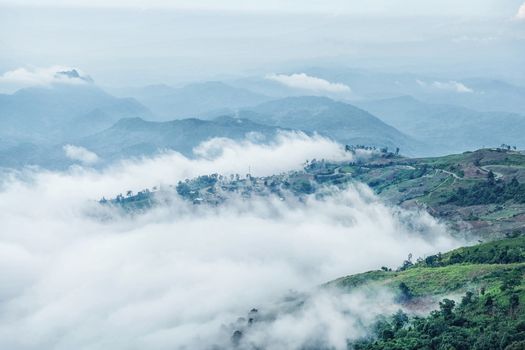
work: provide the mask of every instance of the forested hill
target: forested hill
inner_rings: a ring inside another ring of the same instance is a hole
[[[321,286],[320,291],[332,292],[342,298],[353,293],[365,292],[372,296],[378,289],[392,293],[398,311],[392,314],[382,314],[367,325],[363,336],[356,336],[352,329],[341,330],[347,339],[347,349],[352,350],[437,350],[441,349],[468,350],[511,350],[524,349],[525,343],[525,258],[525,236],[519,236],[468,247],[464,247],[447,253],[424,257],[412,262],[409,257],[396,268],[383,267],[377,270],[341,278]],[[253,333],[279,319],[286,319],[304,311],[311,295],[306,294],[292,298],[275,312],[264,308],[252,309],[247,316],[234,323],[230,331],[232,347],[238,349],[267,349],[253,342]],[[300,349],[329,349],[320,341],[315,347],[305,346]]]
[[[348,291],[359,287],[377,285],[387,286],[397,293],[398,299],[409,308],[425,298],[432,297],[445,297],[436,306],[436,310],[424,317],[411,317],[402,311],[378,321],[368,337],[349,344],[349,349],[363,350],[394,349],[448,349],[465,350],[469,349],[488,350],[498,349],[511,350],[525,349],[525,286],[523,277],[525,273],[525,237],[521,236],[463,248],[447,253],[427,257],[414,264],[407,260],[397,271],[381,270],[342,278],[328,284]],[[462,297],[446,298],[461,293]]]
[[[347,151],[355,154],[354,161],[334,162],[323,160],[308,160],[303,170],[265,177],[211,174],[179,182],[170,188],[145,190],[135,194],[130,192],[111,200],[103,200],[104,204],[118,207],[133,213],[146,210],[162,201],[178,196],[196,205],[220,205],[231,198],[240,199],[255,196],[276,196],[285,201],[290,197],[304,199],[313,194],[319,198],[356,183],[366,183],[383,199],[391,204],[424,209],[460,233],[489,242],[417,258],[410,257],[396,266],[384,266],[377,270],[340,278],[321,286],[328,290],[332,289],[344,294],[362,290],[375,290],[380,287],[392,292],[403,311],[379,317],[363,338],[348,337],[348,349],[365,350],[391,349],[416,350],[422,349],[489,350],[495,349],[510,350],[525,349],[525,224],[525,154],[506,148],[486,149],[438,158],[404,158],[385,149],[377,150],[364,147],[347,147]],[[253,349],[253,344],[245,343],[252,329],[257,329],[257,323],[271,322],[278,316],[253,309],[244,322],[237,322],[231,330],[231,347],[239,349]],[[304,295],[294,299],[277,313],[301,313]]]
[[[108,202],[131,211],[144,210],[155,204],[158,199],[169,200],[170,196],[180,196],[196,204],[218,205],[234,194],[244,197],[256,195],[274,195],[284,199],[291,195],[302,197],[310,194],[330,191],[333,186],[342,188],[356,182],[365,182],[383,199],[389,203],[407,207],[414,207],[426,210],[432,215],[443,220],[455,231],[482,238],[494,238],[522,231],[525,223],[525,154],[504,148],[480,150],[473,152],[434,158],[405,158],[386,150],[374,150],[348,146],[347,151],[355,153],[355,161],[333,162],[326,160],[311,160],[305,163],[304,170],[265,177],[246,175],[223,176],[219,174],[204,175],[197,178],[184,180],[167,188],[146,189],[137,193],[122,189],[124,194]]]
[[[498,237],[524,228],[525,220],[525,154],[504,147],[496,149],[485,149],[442,157],[407,159],[400,158],[392,160],[374,159],[366,163],[348,166],[344,171],[352,173],[354,178],[369,184],[384,200],[406,207],[422,207],[434,216],[446,220],[455,231],[469,232],[485,238]]]

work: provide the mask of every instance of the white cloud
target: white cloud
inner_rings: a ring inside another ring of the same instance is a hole
[[[5,89],[5,86],[16,88],[14,89],[31,86],[43,86],[60,83],[63,84],[84,84],[91,81],[90,77],[85,75],[81,70],[75,68],[63,66],[50,66],[52,67],[40,68],[19,68],[3,73],[0,77],[0,88]]]
[[[428,83],[424,81],[417,79],[416,82],[419,86],[427,88],[429,87],[441,90],[450,91],[458,93],[472,93],[475,91],[464,84],[460,82],[451,80],[452,81],[445,82],[435,81],[431,83]]]
[[[243,174],[251,167],[252,175],[266,176],[294,169],[300,169],[305,160],[315,158],[327,158],[335,160],[341,160],[350,159],[351,155],[342,148],[339,144],[318,135],[308,136],[300,132],[281,132],[268,144],[262,144],[249,140],[237,142],[227,138],[214,138],[201,144],[193,150],[194,155],[203,160],[213,161],[214,165],[227,172],[233,171]]]
[[[275,81],[292,88],[300,89],[319,92],[338,93],[351,93],[351,88],[345,84],[337,83],[333,83],[323,79],[315,77],[310,76],[304,73],[297,73],[289,75],[281,74],[271,74],[266,76],[266,79]]]
[[[438,89],[445,90],[453,91],[459,93],[471,93],[474,91],[462,83],[456,81],[442,82],[441,82],[436,81],[432,83],[432,86]]]
[[[347,349],[347,341],[360,338],[366,336],[369,328],[379,315],[389,315],[404,307],[396,302],[392,293],[380,288],[374,290],[357,290],[346,294],[330,289],[317,291],[311,295],[307,295],[300,299],[305,301],[301,308],[285,307],[279,305],[280,309],[288,310],[284,312],[280,311],[262,313],[250,327],[238,327],[243,333],[240,343],[240,348],[250,348],[248,344],[255,344],[264,349],[290,349],[319,348],[321,344],[330,344],[336,349]]]
[[[269,305],[290,290],[305,290],[338,276],[376,268],[382,265],[396,267],[410,252],[417,256],[447,250],[457,244],[431,216],[384,205],[365,185],[356,185],[325,198],[307,198],[304,202],[271,198],[231,201],[220,207],[193,206],[180,200],[136,216],[121,215],[102,207],[94,200],[129,190],[176,182],[187,176],[217,172],[224,173],[245,172],[249,164],[257,175],[297,169],[305,158],[345,159],[348,155],[337,145],[321,138],[287,135],[269,147],[217,140],[215,145],[203,145],[199,148],[206,157],[191,160],[173,152],[151,159],[124,162],[103,170],[76,168],[63,172],[26,170],[21,174],[13,173],[0,178],[0,308],[0,349],[154,349],[205,348],[229,343],[230,335],[223,327],[253,307]],[[336,347],[343,343],[344,327],[354,325],[343,311],[359,312],[359,306],[369,305],[356,295],[337,300],[320,295],[306,311],[305,318],[282,318],[270,327],[271,331],[290,332],[286,341],[301,343],[306,330],[326,326],[327,341]]]
[[[516,13],[516,18],[519,20],[525,20],[525,3],[523,4],[522,4],[518,10],[517,15]]]
[[[79,161],[84,164],[89,165],[96,163],[99,159],[96,153],[90,151],[83,147],[71,145],[64,145],[63,149],[67,157],[73,160]]]
[[[423,87],[427,87],[428,85],[427,83],[419,79],[416,79],[416,83],[420,86]]]

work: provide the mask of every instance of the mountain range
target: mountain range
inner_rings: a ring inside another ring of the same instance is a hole
[[[152,117],[152,113],[145,107],[132,98],[117,98],[107,93],[93,84],[72,85],[64,84],[57,84],[47,87],[34,87],[21,89],[10,95],[0,95],[0,138],[36,143],[56,143],[81,137],[107,128],[123,117]]]
[[[432,103],[410,96],[361,100],[353,104],[320,96],[304,96],[270,97],[261,89],[254,92],[238,85],[219,82],[194,83],[180,88],[158,85],[126,90],[132,97],[116,97],[100,88],[92,80],[78,84],[53,84],[49,86],[25,88],[11,94],[0,95],[0,167],[18,167],[28,165],[38,165],[46,167],[65,167],[75,162],[64,155],[63,146],[69,144],[81,146],[93,151],[107,161],[133,156],[147,156],[166,149],[175,150],[192,157],[192,149],[201,142],[216,137],[227,137],[238,140],[255,131],[267,138],[280,129],[302,131],[310,134],[317,133],[343,144],[373,146],[393,150],[400,148],[401,153],[412,156],[437,155],[503,144],[524,148],[522,133],[525,128],[525,116],[507,111],[483,111],[452,104]],[[361,87],[361,91],[368,91],[374,83],[365,84],[367,75],[356,72],[347,72],[334,81],[352,82]],[[415,76],[392,76],[378,75],[375,80],[388,81],[397,78],[408,84]],[[487,92],[496,82],[471,80],[469,86],[483,87]],[[520,96],[520,89],[505,83],[507,99]],[[310,74],[317,74],[330,80],[334,78],[329,71],[313,70]],[[284,87],[278,95],[294,95],[300,92]],[[265,81],[264,88],[277,82]],[[390,83],[385,89],[393,88]]]
[[[221,117],[213,120],[203,120],[192,118],[162,122],[147,121],[139,118],[130,118],[122,119],[111,127],[103,131],[78,140],[77,144],[93,151],[107,160],[126,157],[152,155],[159,150],[175,150],[189,157],[193,156],[192,149],[201,143],[212,138],[228,138],[234,140],[243,140],[252,133],[256,133],[258,139],[268,141],[274,137],[280,128],[271,126],[262,125],[246,119],[240,119],[228,117]]]
[[[250,119],[259,123],[310,132],[316,132],[322,135],[333,139],[343,144],[359,144],[380,147],[400,148],[408,154],[418,153],[418,147],[423,148],[423,143],[420,143],[392,127],[366,111],[346,103],[335,101],[325,97],[311,96],[302,96],[300,97],[291,97],[267,102],[252,108],[242,110],[237,113],[237,117]]]
[[[195,117],[199,117],[206,114],[211,111],[219,111],[257,105],[258,104],[271,99],[267,96],[245,89],[234,87],[219,81],[208,81],[210,82],[194,83],[176,88],[165,85],[152,85],[140,88],[125,89],[118,92],[133,97],[153,111],[158,120],[164,121],[183,118]]]
[[[344,103],[321,97],[310,96],[294,97],[265,102],[248,107],[235,107],[241,105],[255,103],[269,98],[220,83],[213,82],[176,89],[160,86],[148,91],[157,98],[159,93],[176,92],[178,97],[172,100],[173,106],[169,107],[175,116],[166,121],[167,109],[162,116],[150,111],[156,107],[145,106],[133,98],[116,98],[92,83],[76,85],[59,84],[46,87],[23,88],[12,95],[0,95],[0,167],[18,167],[28,165],[39,165],[45,167],[65,167],[75,162],[64,155],[63,146],[69,144],[84,147],[98,154],[103,162],[133,156],[149,156],[161,150],[175,150],[192,157],[192,149],[200,143],[215,137],[227,137],[238,141],[254,131],[267,140],[279,130],[286,129],[320,134],[342,143],[357,143],[382,147],[399,147],[408,152],[416,150],[419,143],[365,111]],[[185,114],[207,114],[205,119],[188,118],[176,119]],[[204,91],[208,91],[208,102],[195,107]],[[176,100],[180,102],[181,108],[177,108]],[[189,103],[184,106],[183,100]]]
[[[525,87],[512,84],[508,82],[490,78],[480,77],[442,77],[413,73],[399,72],[393,73],[373,71],[363,69],[311,67],[303,70],[308,75],[324,79],[328,81],[336,81],[351,87],[354,97],[354,102],[360,100],[372,100],[390,98],[406,95],[410,95],[423,102],[435,104],[446,104],[460,106],[479,111],[503,111],[513,113],[522,113],[525,109]]]
[[[397,129],[434,147],[433,153],[442,154],[458,152],[480,148],[487,146],[497,146],[504,144],[515,146],[520,149],[525,148],[525,141],[522,136],[525,129],[525,115],[508,112],[497,111],[483,112],[459,106],[447,104],[432,104],[423,102],[409,96],[362,102],[358,105],[369,111]]]

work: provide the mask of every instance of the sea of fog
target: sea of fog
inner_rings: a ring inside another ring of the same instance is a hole
[[[398,306],[387,292],[338,294],[317,289],[318,285],[338,277],[386,266],[397,267],[410,252],[416,257],[447,250],[459,244],[427,213],[410,211],[386,205],[366,185],[356,184],[322,199],[308,198],[304,201],[285,200],[269,197],[229,201],[221,207],[194,206],[180,199],[138,215],[126,215],[99,205],[98,199],[154,186],[173,184],[186,178],[213,173],[229,174],[236,173],[262,176],[300,169],[306,159],[352,160],[340,145],[321,137],[282,133],[273,143],[262,145],[247,141],[237,143],[226,139],[215,139],[198,146],[194,160],[173,152],[166,152],[152,158],[127,160],[103,169],[75,166],[61,173],[32,168],[2,172],[0,183],[0,349],[26,349],[202,349],[231,346],[231,323],[254,307],[265,310],[293,291],[312,293],[302,312],[283,315],[252,332],[249,341],[272,349],[295,349],[316,340],[337,349],[345,348],[347,338],[361,336],[376,315],[395,311]]]

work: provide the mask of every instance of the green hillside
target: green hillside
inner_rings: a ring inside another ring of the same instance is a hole
[[[525,237],[521,237],[505,239],[481,244],[470,247],[463,247],[444,254],[439,254],[427,257],[416,262],[406,261],[402,266],[395,270],[384,268],[380,270],[344,277],[328,283],[327,286],[334,286],[345,289],[350,289],[362,286],[371,286],[375,284],[396,289],[400,283],[404,283],[409,287],[412,294],[416,296],[442,295],[448,293],[463,293],[472,289],[494,289],[500,286],[505,275],[517,271],[525,272]]]
[[[498,149],[485,149],[442,157],[428,158],[373,158],[368,161],[351,164],[340,168],[340,172],[350,174],[352,178],[367,183],[384,199],[391,203],[407,207],[418,207],[427,210],[430,214],[447,222],[454,231],[470,233],[481,237],[492,238],[522,230],[525,224],[525,154],[505,148]]]
[[[220,204],[234,194],[242,197],[274,195],[284,199],[290,195],[301,197],[315,193],[329,192],[332,186],[343,188],[355,182],[367,183],[386,203],[424,210],[448,225],[452,231],[473,238],[490,239],[499,238],[524,231],[525,225],[525,154],[507,149],[486,149],[435,158],[404,158],[385,149],[379,150],[348,146],[347,150],[356,154],[356,161],[336,162],[324,160],[308,160],[303,170],[265,177],[241,176],[224,177],[218,174],[206,175],[184,181],[172,186],[180,196],[196,204]],[[131,210],[147,208],[155,203],[156,192],[147,191],[110,201]],[[176,192],[168,189],[171,193],[161,195],[163,203]],[[361,156],[361,152],[371,152],[369,156]]]
[[[365,292],[375,296],[377,289],[386,289],[393,293],[395,302],[401,308],[393,314],[381,314],[366,326],[365,335],[356,338],[352,328],[340,330],[347,339],[347,349],[351,350],[471,350],[491,350],[495,349],[508,350],[524,349],[525,341],[525,260],[525,235],[457,249],[449,252],[419,259],[415,263],[408,259],[394,270],[384,267],[379,270],[343,277],[321,286],[321,290],[334,291],[350,295],[354,292]],[[270,324],[280,317],[305,312],[304,305],[308,304],[309,294],[296,294],[287,298],[277,311],[252,309],[246,317],[231,325],[231,340],[233,349],[265,349],[266,347],[250,343],[252,333]],[[334,349],[320,343],[305,345],[299,349]]]
[[[469,247],[460,248],[445,254],[439,254],[414,263],[407,261],[396,271],[385,269],[341,278],[324,285],[346,291],[351,291],[357,288],[367,288],[386,287],[396,293],[398,301],[407,309],[416,312],[429,304],[439,306],[439,310],[433,311],[427,316],[410,316],[401,311],[378,320],[368,337],[349,344],[349,349],[476,349],[503,349],[507,350],[524,349],[525,341],[525,284],[523,278],[525,274],[525,237],[521,236],[514,238],[501,240]],[[437,300],[445,298],[438,304]]]
[[[277,196],[284,200],[289,196],[329,195],[334,187],[343,188],[357,182],[365,182],[387,203],[426,210],[458,233],[488,242],[412,260],[408,258],[397,267],[383,267],[378,270],[340,278],[325,284],[323,288],[334,288],[344,293],[356,290],[373,290],[384,288],[391,290],[405,311],[380,317],[368,333],[368,337],[347,344],[349,349],[364,350],[389,349],[409,350],[423,349],[434,350],[449,349],[508,350],[525,349],[525,244],[525,187],[525,155],[507,148],[487,149],[436,158],[403,158],[396,153],[362,147],[347,147],[347,151],[355,154],[354,161],[338,162],[315,160],[307,161],[303,170],[265,177],[208,175],[182,181],[166,190],[131,194],[105,202],[131,210],[145,210],[158,201],[165,201],[177,195],[197,205],[219,205],[230,198],[242,199],[254,196]],[[239,344],[244,332],[249,332],[249,326],[233,329],[232,344]],[[300,297],[290,309],[300,312],[301,302]]]

